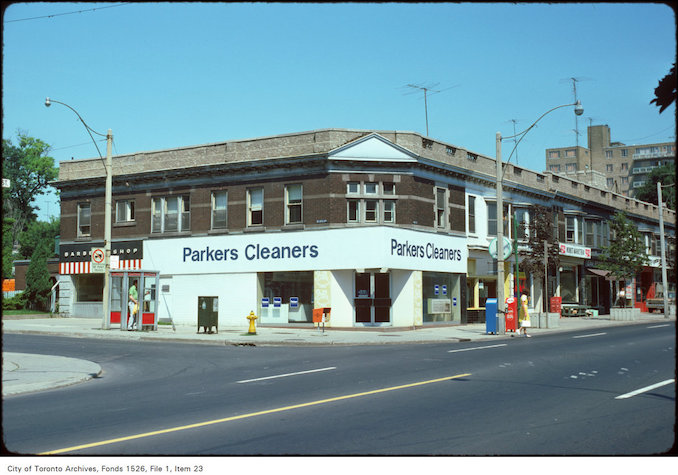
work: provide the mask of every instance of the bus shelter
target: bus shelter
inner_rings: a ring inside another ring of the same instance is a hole
[[[138,307],[136,319],[136,330],[148,329],[157,330],[158,322],[158,297],[159,271],[141,270],[112,270],[110,274],[110,286],[108,323],[107,328],[115,324],[120,324],[120,330],[128,330],[128,324],[131,311],[129,304],[129,291],[135,281],[138,295]]]

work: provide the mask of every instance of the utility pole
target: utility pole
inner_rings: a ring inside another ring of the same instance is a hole
[[[661,182],[657,181],[658,206],[660,230],[661,261],[662,275],[663,298],[664,312],[664,318],[668,319],[669,317],[667,277],[666,260],[665,237],[664,231],[663,210],[661,187]]]

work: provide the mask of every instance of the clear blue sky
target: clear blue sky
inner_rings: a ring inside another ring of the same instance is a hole
[[[3,19],[3,138],[15,139],[19,129],[50,144],[55,161],[94,157],[98,154],[84,128],[70,110],[57,104],[48,109],[44,105],[45,96],[70,104],[97,131],[113,130],[116,154],[258,137],[331,127],[426,132],[423,95],[405,84],[432,85],[442,92],[428,96],[429,136],[494,158],[496,132],[513,135],[513,118],[520,132],[547,110],[573,101],[572,77],[577,78],[577,94],[586,111],[579,120],[580,144],[586,145],[586,126],[609,124],[613,140],[628,144],[675,141],[675,105],[660,115],[656,106],[649,104],[659,80],[669,71],[676,54],[674,12],[662,4],[301,4],[135,3],[89,11],[116,3],[17,3],[6,8]],[[545,117],[518,147],[518,164],[533,170],[545,170],[545,148],[575,145],[575,118],[571,110],[563,108]],[[59,213],[57,199],[40,200],[41,218]],[[504,160],[512,147],[504,144]]]

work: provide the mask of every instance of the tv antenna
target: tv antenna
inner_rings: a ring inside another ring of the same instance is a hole
[[[431,85],[407,84],[406,87],[424,91],[425,112],[426,126],[426,136],[429,136],[428,118],[427,105],[427,95],[439,93],[456,87],[459,85],[454,85],[444,89],[439,90],[433,89],[441,83],[436,83]]]
[[[574,103],[576,103],[578,99],[577,94],[577,82],[585,81],[591,79],[586,77],[572,77],[566,78],[561,80],[561,82],[566,81],[572,81],[572,86],[574,99]],[[579,116],[575,114],[575,129],[572,130],[575,132],[576,140],[576,146],[578,151],[579,143],[579,135],[578,118]]]

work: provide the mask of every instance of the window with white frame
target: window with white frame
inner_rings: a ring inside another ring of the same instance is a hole
[[[227,214],[228,200],[228,195],[227,191],[213,191],[211,199],[211,207],[212,211],[211,216],[211,229],[223,229],[228,227],[228,218]]]
[[[289,185],[285,185],[285,195],[286,217],[286,224],[297,224],[302,223],[302,200],[303,192],[301,184],[293,184]]]
[[[152,198],[151,203],[151,233],[157,233],[183,232],[190,230],[190,200],[188,195],[179,195],[178,196],[156,197]]]
[[[514,216],[517,221],[517,225],[518,229],[517,234],[517,239],[521,241],[525,241],[529,240],[530,230],[530,223],[531,221],[530,216],[529,209],[525,208],[515,208]]]
[[[476,233],[476,212],[475,208],[476,196],[468,196],[468,233]]]
[[[247,190],[247,226],[254,226],[263,225],[263,209],[264,191],[262,186],[258,188],[252,188]]]
[[[586,219],[585,224],[585,240],[584,245],[592,247],[596,247],[596,241],[598,222],[590,219]]]
[[[378,184],[378,183],[371,182],[367,182],[364,186],[365,186],[365,194],[367,194],[372,195],[377,194]]]
[[[78,203],[77,208],[77,237],[91,237],[91,203]]]
[[[445,188],[436,188],[436,226],[440,228],[446,227],[447,205],[447,196]]]
[[[131,222],[135,221],[135,202],[132,200],[117,200],[115,206],[115,218],[116,223],[122,223]]]
[[[355,223],[360,222],[360,200],[352,199],[347,201],[347,221],[350,223]]]
[[[608,158],[613,158],[613,151],[611,150],[606,150],[605,153],[605,157]]]
[[[392,182],[384,182],[382,185],[384,195],[395,195],[395,184]]]
[[[497,206],[496,202],[487,202],[487,220],[488,218],[487,227],[487,234],[491,236],[497,236]]]
[[[576,217],[572,216],[566,216],[566,242],[574,243],[576,238]]]
[[[378,215],[379,211],[378,206],[378,200],[365,200],[365,222],[374,223],[378,222]]]
[[[622,149],[621,152],[621,156],[623,157],[627,157],[628,155],[628,149]]]
[[[395,200],[384,200],[383,203],[384,208],[383,213],[383,221],[386,223],[395,223]]]
[[[357,194],[359,193],[360,183],[358,182],[348,182],[347,185],[347,194]]]

